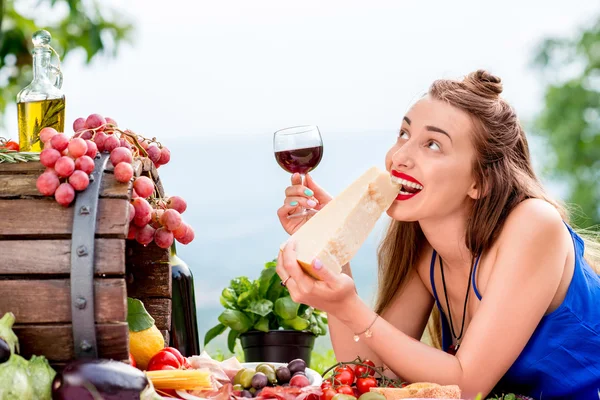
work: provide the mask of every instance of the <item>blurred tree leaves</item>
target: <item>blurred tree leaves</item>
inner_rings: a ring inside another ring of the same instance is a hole
[[[600,224],[600,16],[595,22],[571,38],[549,38],[544,41],[536,52],[534,63],[548,83],[545,92],[543,111],[536,117],[535,130],[546,139],[554,155],[548,166],[552,177],[568,183],[570,190],[567,202],[577,206],[572,215],[573,224],[582,228]]]
[[[44,28],[52,34],[52,45],[63,62],[68,53],[76,49],[82,49],[86,55],[86,64],[90,63],[95,55],[100,54],[116,55],[119,45],[125,41],[129,41],[133,27],[116,12],[102,5],[101,0],[0,0],[0,116],[8,104],[15,102],[17,93],[31,82],[32,76],[31,38],[34,32]]]

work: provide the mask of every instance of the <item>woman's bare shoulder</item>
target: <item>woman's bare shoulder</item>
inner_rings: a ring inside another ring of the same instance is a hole
[[[513,243],[520,238],[525,239],[535,237],[542,240],[546,240],[550,243],[555,243],[562,238],[566,240],[568,236],[563,220],[558,210],[551,204],[541,199],[527,199],[518,204],[508,215],[498,238],[498,247],[502,247],[502,243]]]

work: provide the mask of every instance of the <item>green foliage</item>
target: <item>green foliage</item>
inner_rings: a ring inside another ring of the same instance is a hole
[[[600,223],[600,141],[600,16],[595,23],[580,32],[572,38],[549,38],[542,43],[535,56],[534,63],[549,81],[545,93],[545,107],[535,121],[535,130],[546,139],[554,156],[547,165],[551,176],[568,183],[570,192],[567,202],[577,205],[580,209],[572,215],[574,225],[582,228]]]
[[[325,335],[327,331],[327,319],[324,313],[306,305],[296,303],[291,299],[288,289],[280,285],[281,281],[275,270],[276,263],[272,261],[266,263],[258,279],[251,281],[245,276],[236,277],[230,281],[230,286],[223,289],[220,298],[221,305],[226,309],[218,316],[219,323],[206,332],[204,340],[204,346],[229,328],[228,339],[228,350],[233,353],[237,340],[241,334],[251,330],[256,330],[266,332],[270,330],[287,329],[302,331],[308,331],[318,336]]]
[[[0,76],[8,78],[0,80],[0,116],[8,104],[15,103],[17,93],[32,81],[32,73],[31,38],[34,32],[40,29],[45,29],[51,33],[52,37],[51,45],[64,61],[68,53],[76,49],[84,49],[86,56],[86,63],[90,63],[95,55],[103,53],[116,56],[119,44],[130,39],[132,26],[113,11],[106,8],[100,1],[64,0],[38,0],[34,7],[25,8],[15,0],[0,0]],[[56,10],[56,13],[48,13],[48,10]]]
[[[316,371],[320,374],[322,374],[333,365],[334,365],[338,362],[332,349],[327,350],[317,350],[311,352],[311,357],[310,368]]]

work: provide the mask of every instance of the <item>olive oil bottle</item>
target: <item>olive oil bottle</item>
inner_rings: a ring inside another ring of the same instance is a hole
[[[50,45],[51,37],[50,33],[44,30],[39,30],[33,36],[32,41],[34,46],[32,54],[33,58],[33,79],[31,83],[20,91],[17,96],[17,103],[19,138],[20,151],[27,152],[41,152],[42,146],[40,139],[40,131],[45,127],[51,127],[60,132],[64,132],[65,108],[65,96],[61,89],[62,85],[62,73],[60,68],[51,63],[53,49]]]

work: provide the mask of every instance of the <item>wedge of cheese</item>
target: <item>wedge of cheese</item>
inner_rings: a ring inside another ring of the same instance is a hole
[[[388,209],[398,194],[399,186],[391,181],[389,173],[376,167],[371,167],[303,225],[291,237],[296,243],[297,260],[302,267],[309,275],[316,277],[311,264],[314,258],[319,258],[326,267],[338,274],[341,270],[342,266],[349,262],[362,245],[384,211]],[[281,249],[285,248],[283,243]]]

